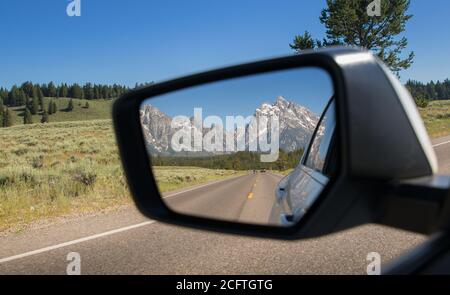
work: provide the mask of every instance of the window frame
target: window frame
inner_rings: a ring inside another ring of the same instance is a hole
[[[302,159],[301,164],[309,169],[310,169],[323,175],[327,175],[324,172],[326,169],[329,158],[330,151],[333,145],[334,137],[334,133],[333,135],[328,148],[326,157],[325,158],[325,162],[323,167],[320,171],[317,169],[306,164],[309,158],[312,146],[316,137],[319,128],[322,123],[326,113],[327,113],[333,103],[335,99],[335,96],[333,95],[328,102],[324,110],[321,115],[318,123],[314,131],[310,141],[304,157]],[[336,108],[334,108],[335,113],[336,112]]]

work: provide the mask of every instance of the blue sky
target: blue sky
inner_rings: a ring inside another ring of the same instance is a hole
[[[326,71],[314,67],[273,72],[207,84],[178,91],[144,101],[144,104],[149,103],[172,117],[181,115],[190,117],[194,115],[194,108],[202,108],[203,119],[207,116],[212,115],[221,116],[224,123],[226,116],[241,116],[246,117],[254,114],[256,108],[261,106],[264,102],[272,104],[278,96],[282,96],[287,100],[306,107],[319,116],[334,93],[331,79]]]
[[[118,83],[132,86],[135,82],[158,81],[181,75],[230,64],[292,53],[288,45],[295,34],[308,30],[316,37],[323,37],[324,29],[317,18],[326,1],[299,1],[231,0],[223,1],[201,0],[180,1],[132,0],[128,1],[108,0],[82,0],[82,16],[70,18],[65,13],[68,0],[1,0],[0,5],[0,34],[2,38],[0,49],[0,86],[10,86],[28,80],[35,82],[72,82]],[[409,40],[408,48],[416,52],[415,64],[408,70],[401,73],[403,82],[409,78],[425,81],[449,78],[450,64],[450,0],[412,0],[410,11],[414,16],[407,26],[406,36]]]

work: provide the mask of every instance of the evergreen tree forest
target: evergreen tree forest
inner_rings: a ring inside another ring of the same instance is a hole
[[[277,161],[273,162],[261,162],[260,159],[261,154],[257,152],[242,151],[230,154],[196,157],[198,156],[171,156],[155,155],[151,156],[151,161],[153,166],[191,166],[214,169],[245,170],[258,170],[262,169],[273,170],[279,170],[281,171],[294,168],[297,166],[303,154],[303,149],[287,152],[280,149]]]
[[[130,87],[116,84],[110,85],[88,83],[81,85],[76,83],[72,84],[62,83],[58,85],[53,82],[39,84],[28,81],[18,85],[14,85],[9,89],[0,86],[0,127],[11,127],[14,123],[13,114],[13,110],[17,111],[17,107],[23,107],[21,114],[24,124],[28,124],[42,122],[51,122],[50,116],[58,111],[57,102],[59,98],[69,99],[67,107],[61,111],[71,112],[74,108],[74,103],[73,99],[96,100],[112,100],[122,95],[126,92],[130,90]],[[33,120],[32,115],[37,115],[41,116],[41,120]],[[136,84],[135,88],[152,84],[153,83],[146,83],[144,84]],[[89,109],[90,105],[87,101],[82,108]],[[50,98],[46,103],[45,97]]]
[[[98,99],[113,99],[120,96],[130,89],[129,87],[123,86],[117,84],[109,85],[87,83],[83,85],[80,85],[76,83],[69,85],[65,83],[58,85],[52,82],[41,84],[34,84],[28,81],[19,86],[15,85],[11,87],[11,89],[0,88],[0,97],[3,102],[3,104],[11,107],[27,105],[33,115],[37,107],[43,108],[43,97],[52,97],[57,98],[61,97],[68,98],[85,99],[89,100]]]

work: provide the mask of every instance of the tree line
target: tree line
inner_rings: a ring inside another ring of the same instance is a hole
[[[9,107],[15,107],[24,106],[23,119],[23,124],[29,124],[33,123],[33,119],[32,115],[41,114],[41,123],[45,123],[49,122],[49,116],[56,113],[58,110],[55,100],[59,98],[70,98],[67,106],[64,110],[69,112],[74,109],[73,99],[84,99],[88,100],[103,99],[113,99],[120,96],[131,89],[126,86],[116,84],[110,85],[87,83],[83,85],[62,83],[59,86],[52,82],[40,84],[27,81],[18,86],[14,85],[9,89],[0,86],[0,127],[9,127],[13,125],[13,117]],[[49,97],[53,98],[45,106],[44,97]],[[135,87],[145,86],[152,83],[136,84]],[[83,108],[89,108],[89,102],[86,102]]]
[[[9,127],[13,125],[13,122],[11,110],[10,110],[4,105],[3,100],[0,96],[0,127]]]
[[[418,98],[423,98],[429,100],[445,100],[450,99],[450,80],[447,79],[442,82],[439,81],[435,82],[433,81],[426,83],[421,82],[413,80],[408,80],[405,86],[407,87],[413,97]]]
[[[83,85],[80,85],[76,83],[69,85],[65,83],[58,85],[52,82],[48,83],[36,84],[28,81],[19,86],[16,85],[12,86],[10,90],[2,87],[0,89],[0,98],[2,98],[4,105],[13,106],[20,106],[25,105],[30,98],[36,98],[37,100],[41,100],[45,97],[52,97],[57,98],[62,97],[91,100],[94,99],[112,99],[120,96],[129,90],[131,88],[117,84],[109,85],[87,83]]]
[[[282,171],[288,169],[295,168],[298,164],[303,153],[302,149],[289,152],[280,149],[277,161],[273,162],[261,162],[260,159],[261,154],[257,152],[242,151],[231,154],[198,157],[194,156],[174,156],[152,155],[151,160],[153,166],[192,166],[213,169],[242,170],[258,170],[262,169],[273,170],[278,170]]]

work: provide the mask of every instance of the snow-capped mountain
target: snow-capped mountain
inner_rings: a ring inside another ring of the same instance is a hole
[[[260,107],[256,109],[255,114],[256,117],[263,116],[271,116],[275,115],[278,116],[279,122],[279,141],[280,139],[279,147],[285,151],[291,151],[303,148],[307,145],[319,120],[319,116],[315,114],[305,107],[292,102],[290,102],[280,95],[273,104],[267,103],[263,103]]]
[[[143,130],[144,137],[150,152],[163,152],[167,151],[170,144],[170,139],[172,134],[171,125],[172,118],[168,116],[157,108],[149,104],[146,104],[141,108],[140,113],[141,123]]]
[[[254,116],[257,120],[262,116],[270,117],[276,115],[279,120],[279,147],[285,151],[292,151],[306,147],[320,117],[304,107],[289,101],[280,95],[273,103],[264,103],[254,111]],[[171,154],[170,142],[173,134],[187,124],[192,123],[192,118],[187,122],[181,122],[175,128],[171,128],[172,118],[162,112],[157,108],[151,105],[145,104],[140,111],[141,122],[143,127],[143,132],[150,152],[163,153]],[[203,128],[202,132],[204,136],[210,129]],[[248,147],[249,143],[248,134],[246,137],[246,146]],[[265,130],[260,129],[259,133]],[[234,138],[239,137],[235,134]],[[268,127],[270,131],[270,123]],[[224,141],[226,137],[224,134]]]

